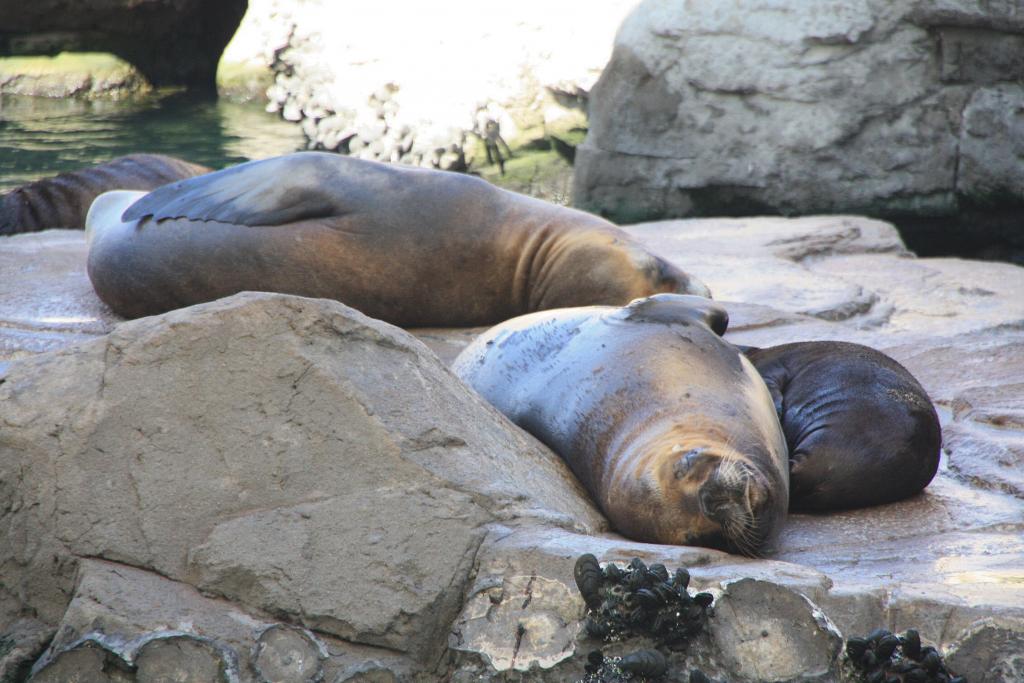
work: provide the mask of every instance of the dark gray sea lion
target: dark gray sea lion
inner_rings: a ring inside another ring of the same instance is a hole
[[[301,153],[250,163],[167,185],[145,196],[126,192],[100,196],[89,213],[88,273],[98,294],[116,313],[129,318],[153,314],[253,289],[335,299],[373,316],[401,326],[471,326],[491,324],[536,310],[592,304],[618,304],[659,292],[708,294],[706,286],[642,248],[614,225],[598,217],[502,190],[472,176],[369,162],[327,153]]]
[[[708,299],[665,294],[635,301],[623,308],[587,307],[537,313],[505,322],[480,335],[456,360],[452,369],[499,410],[549,446],[566,461],[619,532],[638,541],[704,545],[752,554],[762,551],[784,520],[789,500],[788,467],[785,440],[767,387],[746,357],[720,337],[727,324],[726,312]]]
[[[52,228],[84,228],[87,210],[96,197],[106,191],[121,189],[149,191],[168,183],[210,172],[209,168],[159,154],[135,154],[117,158],[107,163],[37,181],[8,192],[0,200],[0,235],[37,231]]]
[[[928,485],[937,471],[940,456],[941,430],[937,414],[925,390],[905,368],[881,352],[856,344],[829,341],[793,343],[745,352],[765,381],[773,397],[788,445],[790,461],[790,505],[793,510],[829,510],[868,506],[896,501],[918,493]]]

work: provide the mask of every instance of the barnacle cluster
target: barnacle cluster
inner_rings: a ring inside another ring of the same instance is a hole
[[[652,564],[649,568],[638,558],[633,558],[625,569],[609,562],[603,569],[593,554],[584,554],[577,561],[574,572],[577,585],[589,609],[585,624],[586,631],[590,636],[607,641],[618,639],[625,635],[643,635],[651,637],[661,645],[672,647],[681,644],[701,631],[706,624],[713,597],[710,593],[688,593],[690,574],[685,568],[677,569],[671,577],[663,564]]]
[[[922,647],[919,632],[910,629],[900,637],[884,629],[877,629],[863,638],[850,638],[846,644],[846,655],[855,667],[862,673],[865,683],[967,683],[966,679],[947,670],[938,652],[931,646]]]

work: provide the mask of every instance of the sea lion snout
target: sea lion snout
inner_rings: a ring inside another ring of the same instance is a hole
[[[667,293],[693,295],[710,299],[713,295],[707,285],[697,278],[688,274],[660,257],[650,255],[651,263],[651,268],[654,272],[652,278],[655,284],[655,293]]]
[[[741,460],[733,458],[724,458],[701,486],[698,495],[700,511],[704,516],[720,525],[729,544],[735,549],[746,555],[753,555],[769,540],[772,530],[776,528],[777,504],[768,480],[756,469]]]

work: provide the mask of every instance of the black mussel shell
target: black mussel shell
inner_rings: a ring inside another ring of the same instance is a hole
[[[875,648],[876,653],[881,661],[889,659],[895,651],[899,644],[899,639],[895,636],[890,634],[883,637],[879,640]]]
[[[932,650],[925,655],[921,662],[924,669],[931,674],[935,674],[939,671],[941,664],[941,659],[936,651]]]
[[[700,670],[695,669],[691,670],[689,678],[689,683],[712,683],[711,679]]]
[[[869,675],[867,679],[867,683],[885,683],[885,675],[884,671],[878,670]]]
[[[880,628],[870,632],[866,638],[873,645],[886,636],[891,635],[891,632],[885,629]]]
[[[604,569],[604,576],[609,580],[617,582],[621,580],[624,574],[621,568],[613,563],[608,563]]]
[[[640,573],[646,573],[647,567],[643,561],[636,557],[633,557],[629,563],[629,568],[634,571]]]
[[[904,655],[914,660],[919,660],[922,654],[921,649],[921,642],[919,632],[909,628],[903,637],[903,645],[902,650]]]
[[[592,650],[587,656],[588,663],[597,667],[601,666],[604,660],[604,654],[599,650]]]
[[[654,608],[664,603],[662,601],[656,593],[649,589],[642,588],[637,590],[634,594],[640,604],[647,608]]]
[[[866,651],[868,646],[867,641],[862,638],[853,637],[847,640],[846,649],[848,656],[853,660],[860,660]]]
[[[677,601],[678,597],[672,586],[665,581],[654,586],[650,589],[658,598],[663,604],[668,604]]]
[[[713,603],[714,597],[711,593],[702,592],[692,596],[695,602],[703,607],[709,607]]]
[[[906,673],[904,673],[903,683],[928,683],[929,676],[922,668],[914,668]]]
[[[579,557],[574,568],[574,577],[578,588],[587,605],[593,608],[599,605],[601,601],[600,591],[604,582],[604,576],[597,559],[593,554],[587,553]]]
[[[890,665],[890,671],[899,674],[905,674],[920,667],[917,664],[908,660],[904,659]]]
[[[673,586],[685,590],[688,586],[690,579],[690,573],[684,568],[678,568],[673,576],[672,581]]]
[[[646,677],[659,677],[665,674],[667,670],[667,662],[663,654],[656,650],[641,650],[624,656],[618,664],[619,669]]]
[[[605,623],[592,619],[588,617],[584,623],[584,628],[589,635],[596,638],[604,638],[610,633],[610,629]]]
[[[649,573],[653,574],[657,579],[659,581],[668,581],[669,575],[666,567],[663,564],[658,563],[650,565],[649,569]]]

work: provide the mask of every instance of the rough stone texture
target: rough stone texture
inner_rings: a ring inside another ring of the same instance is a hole
[[[279,623],[272,617],[244,611],[228,601],[203,596],[194,588],[147,571],[105,561],[82,560],[73,597],[59,624],[59,635],[44,658],[37,665],[37,671],[86,641],[104,649],[116,668],[135,671],[140,681],[151,674],[144,655],[151,650],[162,650],[164,670],[181,675],[188,666],[211,661],[222,662],[229,680],[290,683],[305,680],[302,676],[312,668],[330,682],[351,674],[353,669],[372,670],[375,661],[378,668],[403,674],[411,670],[411,663],[394,652],[347,643],[332,637]],[[175,643],[188,643],[178,648],[163,646]]]
[[[226,63],[250,63],[261,60],[276,72],[276,83],[268,91],[271,109],[291,121],[300,121],[312,148],[347,151],[361,157],[456,169],[474,155],[476,141],[487,135],[487,121],[497,123],[505,140],[512,140],[524,129],[561,131],[584,122],[583,100],[608,58],[614,30],[636,0],[565,0],[557,4],[536,0],[491,4],[484,13],[472,0],[448,0],[441,6],[406,0],[383,4],[369,0],[340,4],[325,0],[253,0],[238,33],[223,56]]]
[[[278,683],[305,683],[322,679],[325,654],[314,640],[306,633],[297,629],[278,625],[269,628],[260,635],[254,659],[254,668],[264,679]]]
[[[994,619],[987,619],[974,626],[967,632],[962,635],[957,645],[949,654],[946,660],[947,666],[958,674],[966,677],[968,681],[979,683],[1007,683],[1024,680],[1024,621],[1006,621]]]
[[[212,3],[201,0],[95,0],[85,3],[67,3],[60,0],[38,0],[28,3],[15,0],[0,0],[0,16],[4,17],[0,30],[0,56],[21,55],[53,55],[63,51],[82,52],[112,52],[136,66],[154,86],[186,85],[208,90],[214,90],[217,63],[223,50],[239,25],[247,4],[246,0],[232,0]]]
[[[1019,232],[1024,168],[1022,157],[1024,32],[1018,3],[932,2],[869,0],[831,0],[810,11],[804,3],[767,0],[748,2],[645,0],[628,16],[617,34],[613,55],[591,95],[589,135],[577,152],[574,203],[622,222],[677,216],[858,212],[897,220],[913,236],[915,249],[935,248],[936,234],[958,230],[971,233],[956,242],[977,250],[978,234],[1024,248]]]
[[[113,652],[95,640],[85,640],[57,654],[38,669],[34,670],[31,679],[32,683],[134,683],[135,679],[132,669]]]
[[[15,683],[26,678],[33,664],[41,655],[55,634],[55,629],[35,619],[29,618],[21,618],[8,625],[0,634],[0,683]]]
[[[247,294],[159,317],[121,324],[110,335],[50,355],[38,355],[10,365],[0,387],[3,521],[3,608],[27,603],[51,624],[63,613],[77,557],[96,557],[145,568],[354,642],[380,645],[424,660],[436,655],[489,520],[531,518],[592,532],[604,526],[562,464],[469,391],[412,337],[333,302],[263,294]]]
[[[109,98],[115,99],[150,90],[151,86],[136,68],[120,59],[108,54],[71,55],[66,52],[54,57],[34,57],[10,59],[0,59],[0,95],[19,95],[29,97],[72,98],[95,99]]]
[[[119,319],[96,296],[85,270],[85,237],[80,231],[53,230],[44,232],[4,238],[0,252],[0,271],[4,275],[0,280],[0,362],[41,352],[57,349],[107,333]]]
[[[715,618],[711,622],[712,639],[728,668],[751,680],[789,680],[800,677],[812,680],[829,676],[842,647],[841,636],[820,609],[801,594],[772,583],[745,578],[728,584],[715,605]]]
[[[188,635],[237,658],[240,681],[259,680],[254,664],[261,635],[294,628],[323,650],[324,681],[409,680],[573,680],[581,677],[590,649],[620,655],[651,645],[640,638],[604,645],[579,633],[584,605],[573,587],[572,564],[584,551],[624,563],[632,557],[691,569],[693,589],[711,591],[719,601],[711,628],[669,663],[680,676],[697,666],[718,679],[739,680],[764,661],[743,652],[727,629],[753,629],[774,608],[807,628],[767,629],[769,638],[795,638],[775,651],[800,654],[800,667],[811,673],[835,654],[821,612],[846,636],[915,627],[964,671],[1003,672],[994,681],[1015,680],[1016,659],[1003,657],[1024,634],[1024,510],[1020,387],[1024,371],[1024,269],[1002,264],[911,257],[888,224],[850,216],[793,219],[691,220],[632,226],[633,237],[706,281],[731,313],[730,340],[759,345],[828,338],[866,343],[889,353],[915,373],[937,403],[946,435],[941,473],[923,495],[893,505],[822,515],[791,515],[768,559],[746,559],[706,549],[642,545],[605,533],[592,508],[559,495],[578,492],[532,441],[515,430],[488,437],[504,421],[465,396],[449,408],[458,392],[445,372],[409,336],[328,303],[257,294],[118,326],[91,296],[84,273],[84,239],[79,233],[57,231],[0,239],[0,264],[17,265],[19,284],[0,278],[0,354],[0,463],[29,463],[14,476],[0,473],[0,530],[20,555],[3,568],[0,624],[9,623],[23,604],[39,605],[45,624],[60,627],[48,661],[104,656],[134,667],[138,648],[157,634]],[[473,336],[469,330],[418,330],[429,347],[450,360]],[[56,332],[37,320],[54,312],[73,320]],[[345,444],[343,466],[335,466],[324,440]],[[112,654],[73,650],[88,635]],[[413,406],[426,394],[430,417],[415,419]],[[293,650],[284,642],[273,661],[284,662]],[[355,396],[374,412],[356,411]]]
[[[771,588],[792,596],[804,606],[786,613],[804,626],[816,623],[811,605],[798,595],[819,597],[828,593],[829,579],[812,569],[766,560],[752,560],[705,548],[642,544],[615,537],[590,537],[563,530],[527,528],[513,531],[496,529],[481,550],[476,576],[468,590],[465,607],[453,626],[448,646],[456,653],[456,682],[495,678],[505,681],[553,667],[561,676],[549,680],[576,680],[582,677],[587,654],[598,647],[609,656],[619,656],[650,645],[649,641],[632,639],[606,644],[588,637],[580,628],[585,606],[572,578],[576,557],[585,552],[594,553],[600,561],[617,561],[623,566],[634,556],[649,564],[660,562],[671,568],[685,566],[691,570],[691,588],[720,596],[730,578],[746,576],[772,582]],[[717,654],[720,647],[710,629],[679,653],[670,656],[670,671],[683,671],[697,665],[707,673],[731,679],[740,674],[735,661],[724,663]],[[833,643],[812,631],[788,628],[789,644],[797,647],[802,664],[810,665],[831,658]],[[759,603],[756,598],[739,606],[740,611],[753,612]]]

